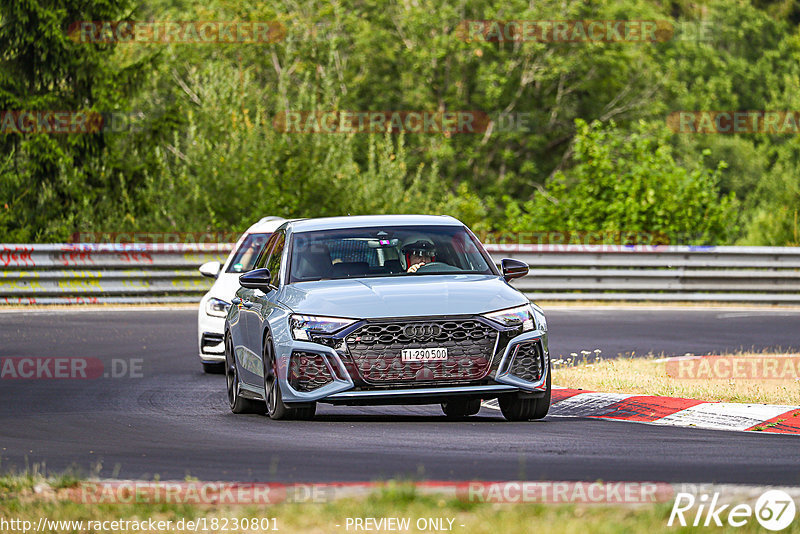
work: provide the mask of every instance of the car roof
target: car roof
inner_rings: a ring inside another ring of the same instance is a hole
[[[269,233],[273,232],[287,220],[283,218],[275,216],[267,216],[250,226],[243,234],[260,233]]]
[[[397,226],[464,226],[460,221],[450,216],[418,215],[367,215],[365,216],[349,216],[303,219],[289,222],[288,225],[293,232],[302,232],[349,228]]]

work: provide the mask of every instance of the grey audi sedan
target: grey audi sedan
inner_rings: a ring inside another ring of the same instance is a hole
[[[253,269],[242,276],[225,321],[224,342],[228,400],[233,413],[267,413],[271,419],[312,419],[318,402],[342,405],[440,404],[446,417],[461,418],[478,413],[482,400],[497,399],[505,419],[517,421],[543,418],[549,410],[551,383],[546,321],[542,311],[508,282],[529,272],[527,263],[505,258],[498,269],[475,235],[461,222],[448,216],[388,215],[339,217],[288,221],[278,228],[263,247]]]

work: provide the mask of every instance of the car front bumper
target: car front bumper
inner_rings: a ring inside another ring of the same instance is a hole
[[[280,364],[278,372],[284,403],[321,402],[350,405],[409,404],[424,404],[441,402],[445,398],[457,396],[488,399],[511,393],[519,393],[536,397],[545,395],[550,370],[546,331],[534,330],[511,338],[503,350],[495,353],[491,372],[478,383],[458,384],[444,381],[441,385],[428,383],[417,386],[412,384],[381,387],[357,385],[344,362],[340,353],[330,347],[316,343],[292,340],[277,347]],[[308,361],[315,360],[314,364],[324,375],[324,382],[310,391],[301,391],[293,387],[291,378],[298,367],[292,358],[298,358],[300,354]],[[534,380],[520,365],[524,358],[530,358],[531,347],[537,347],[539,372]]]
[[[200,360],[204,363],[217,363],[225,361],[225,354],[223,338],[225,325],[225,318],[210,316],[205,313],[203,305],[198,315],[198,352]]]

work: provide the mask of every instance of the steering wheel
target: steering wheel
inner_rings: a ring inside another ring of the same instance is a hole
[[[416,272],[431,271],[436,271],[440,272],[447,271],[457,271],[458,269],[446,263],[442,262],[431,262],[424,265],[418,268]]]

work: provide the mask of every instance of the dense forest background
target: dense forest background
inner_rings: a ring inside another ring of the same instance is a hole
[[[136,127],[90,134],[0,134],[0,242],[62,242],[76,232],[168,232],[241,231],[262,215],[300,217],[371,213],[442,213],[456,216],[478,231],[648,233],[674,244],[800,245],[800,138],[796,135],[740,134],[678,134],[667,128],[667,115],[678,110],[800,110],[800,4],[794,0],[682,0],[560,1],[468,0],[329,1],[159,0],[4,0],[0,5],[0,110],[80,110],[122,114],[134,118]],[[496,117],[503,113],[527,117],[528,129],[496,127],[480,134],[287,134],[274,127],[273,118],[288,110],[479,110]],[[275,43],[200,44],[80,43],[67,35],[74,22],[115,20],[279,21],[287,32]],[[679,30],[663,43],[612,43],[492,42],[465,39],[457,33],[462,20],[668,20]]]

